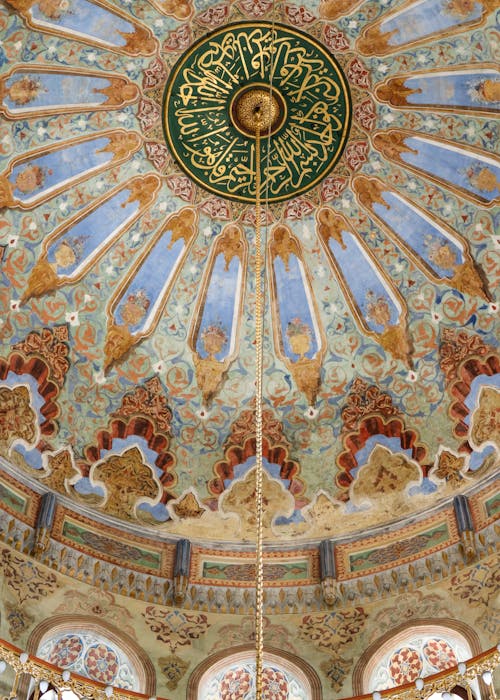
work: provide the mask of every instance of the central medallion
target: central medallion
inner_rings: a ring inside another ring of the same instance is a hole
[[[286,116],[286,105],[281,95],[267,86],[254,85],[248,87],[244,87],[236,93],[232,100],[231,107],[231,114],[234,125],[246,136],[255,137],[257,120],[260,126],[260,135],[265,136],[272,135],[281,128]]]
[[[263,22],[228,25],[199,40],[181,57],[171,72],[164,94],[163,121],[165,136],[170,149],[182,169],[200,186],[219,196],[251,203],[255,202],[256,126],[258,118],[261,134],[262,192],[270,202],[292,198],[314,187],[334,166],[345,147],[350,127],[351,107],[347,81],[340,67],[327,49],[310,36],[287,26]]]

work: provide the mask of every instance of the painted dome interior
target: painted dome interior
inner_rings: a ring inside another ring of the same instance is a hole
[[[490,555],[499,505],[495,484],[499,463],[498,272],[500,175],[498,119],[500,96],[498,5],[492,0],[236,0],[3,0],[0,5],[0,493],[4,534],[12,517],[19,550],[28,542],[43,565],[92,585],[102,575],[108,590],[169,606],[175,598],[193,610],[247,615],[254,572],[255,350],[255,140],[234,117],[242,96],[272,82],[277,98],[275,132],[262,135],[263,250],[265,257],[264,410],[265,576],[276,597],[268,615],[324,609],[326,599],[351,604],[356,596],[394,586],[402,565],[408,580],[427,583],[424,562],[453,550],[464,566]],[[148,608],[143,617],[151,623],[157,613]],[[213,597],[197,604],[210,588]]]

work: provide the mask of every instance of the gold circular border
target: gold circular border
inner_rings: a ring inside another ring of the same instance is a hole
[[[281,29],[295,36],[306,40],[322,53],[328,64],[334,69],[345,97],[345,127],[338,145],[336,156],[332,161],[327,170],[305,186],[290,194],[274,197],[269,199],[270,204],[292,199],[303,193],[311,190],[330,173],[338,162],[345,148],[350,130],[352,115],[352,103],[350,89],[346,78],[338,63],[326,48],[315,37],[281,23],[273,23],[267,22],[240,22],[230,23],[200,38],[180,57],[169,75],[162,106],[162,121],[163,131],[172,154],[183,172],[202,189],[230,201],[237,201],[247,204],[252,204],[256,201],[254,197],[247,197],[230,195],[210,186],[185,167],[170,136],[166,115],[166,106],[170,100],[173,86],[179,73],[183,68],[187,59],[207,40],[231,29],[247,27],[273,29]]]

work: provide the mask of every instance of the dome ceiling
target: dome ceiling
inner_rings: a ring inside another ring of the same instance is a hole
[[[500,166],[497,156],[500,73],[494,59],[499,33],[491,0],[422,0],[415,2],[306,1],[302,4],[249,0],[217,3],[206,0],[122,2],[78,0],[9,0],[1,10],[0,140],[1,272],[0,445],[5,467],[20,479],[53,491],[74,511],[144,533],[240,543],[252,538],[254,426],[254,137],[236,115],[240,103],[269,80],[270,59],[275,50],[275,112],[267,167],[267,139],[263,142],[266,272],[264,426],[266,541],[288,543],[350,534],[425,511],[484,480],[498,465],[499,362],[496,347]]]

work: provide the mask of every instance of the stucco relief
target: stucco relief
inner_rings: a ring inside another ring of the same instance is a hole
[[[19,385],[12,388],[5,386],[0,386],[0,444],[4,443],[6,447],[10,447],[17,442],[21,442],[30,447],[35,445],[38,435],[38,426],[37,415],[32,406],[30,392],[29,388],[23,385]]]
[[[92,467],[90,475],[91,480],[96,484],[104,486],[106,494],[101,504],[104,510],[110,514],[127,519],[135,519],[137,515],[137,507],[139,503],[146,501],[153,502],[158,501],[161,491],[161,487],[150,466],[144,463],[141,451],[135,446],[118,455],[112,455]]]
[[[405,494],[410,486],[421,482],[422,476],[421,470],[418,464],[408,458],[404,453],[394,454],[386,447],[379,445],[373,449],[366,464],[362,465],[351,488],[352,500],[359,505],[367,502],[372,503],[382,498],[404,499]]]
[[[496,387],[492,387],[483,386],[479,394],[478,405],[471,417],[470,437],[471,443],[479,448],[487,443],[495,446],[497,450],[500,450],[500,392]]]
[[[246,540],[250,533],[254,533],[256,526],[256,512],[254,507],[255,499],[255,468],[251,468],[243,479],[236,479],[228,490],[224,492],[219,501],[219,507],[222,514],[236,514],[239,520],[241,536]],[[280,481],[270,478],[264,471],[263,482],[264,503],[265,507],[263,518],[263,527],[266,532],[272,531],[273,521],[280,515],[287,517],[292,515],[295,506],[293,496],[283,486]]]

